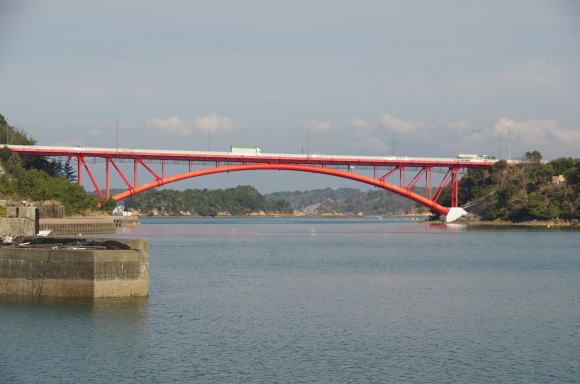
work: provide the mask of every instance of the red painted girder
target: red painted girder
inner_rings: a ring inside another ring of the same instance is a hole
[[[426,172],[427,168],[423,168],[412,180],[410,183],[405,186],[405,189],[410,190],[413,188],[413,187],[423,175]]]
[[[86,170],[89,177],[99,197],[99,200],[103,200],[103,196],[101,191],[88,166],[88,165],[84,159],[85,158],[79,158],[78,161],[80,161]]]
[[[377,179],[362,175],[341,170],[305,165],[279,164],[242,164],[205,169],[162,178],[131,189],[113,196],[113,199],[120,200],[133,195],[159,186],[186,179],[205,175],[228,172],[255,170],[282,170],[306,172],[324,174],[345,178],[361,182],[394,192],[428,207],[439,214],[446,215],[449,209],[425,197],[411,191]]]
[[[419,167],[447,167],[470,168],[487,168],[495,164],[495,162],[474,162],[458,160],[454,161],[424,160],[399,158],[393,159],[374,159],[340,158],[323,155],[315,155],[318,157],[288,156],[280,157],[274,156],[228,155],[192,154],[144,152],[117,151],[113,150],[106,151],[83,148],[67,150],[59,149],[38,149],[33,146],[27,147],[22,146],[17,148],[13,147],[10,149],[21,155],[62,156],[73,156],[107,158],[171,160],[176,161],[228,162],[283,164],[333,165],[372,166],[396,166]]]
[[[393,169],[383,176],[378,179],[382,181],[383,181],[389,177],[396,172],[401,170],[402,166],[401,168],[400,166]]]
[[[136,159],[136,163],[139,163],[145,167],[147,171],[149,171],[154,177],[157,180],[161,179],[161,178],[154,170],[149,167],[146,163],[139,159]]]
[[[114,167],[118,174],[122,179],[130,190],[134,190],[133,186],[131,184],[127,178],[122,171],[115,162],[115,161],[111,159],[110,162]]]
[[[446,174],[440,183],[440,184],[436,190],[435,194],[433,195],[432,200],[434,201],[438,200],[439,197],[442,192],[447,185],[452,174],[452,170],[450,169]]]

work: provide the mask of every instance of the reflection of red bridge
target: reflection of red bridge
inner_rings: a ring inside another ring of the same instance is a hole
[[[127,186],[127,190],[111,197],[117,201],[146,190],[180,180],[211,174],[250,170],[282,170],[306,172],[331,175],[361,182],[394,192],[426,206],[442,215],[453,216],[449,210],[459,211],[458,204],[458,180],[460,170],[468,168],[487,168],[494,164],[496,160],[482,159],[431,158],[356,156],[319,155],[315,154],[272,154],[248,151],[244,153],[226,152],[180,151],[69,147],[43,146],[24,146],[10,145],[10,149],[22,156],[32,156],[37,155],[66,158],[77,162],[78,184],[82,183],[84,168],[101,200],[110,197],[110,171],[112,166]],[[89,167],[89,163],[100,160],[105,163],[105,195],[103,195]],[[166,176],[166,163],[182,163],[189,167],[187,171],[173,176]],[[451,208],[444,207],[436,202],[443,189],[451,183]],[[118,165],[120,161],[133,163],[133,182],[129,181]],[[141,165],[155,180],[139,185],[138,172]],[[432,176],[434,170],[439,170],[445,173],[439,185],[433,191]],[[424,196],[411,190],[423,178],[425,179],[425,191]],[[161,174],[152,169],[152,163],[161,163]],[[373,177],[354,172],[361,170],[372,171]],[[193,171],[193,165],[206,164],[207,168]],[[398,183],[389,182],[389,178],[398,178]]]

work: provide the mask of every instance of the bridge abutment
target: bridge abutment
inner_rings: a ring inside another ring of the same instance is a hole
[[[451,207],[448,212],[447,215],[441,215],[440,217],[442,221],[449,223],[455,221],[468,213],[467,211],[460,207]]]

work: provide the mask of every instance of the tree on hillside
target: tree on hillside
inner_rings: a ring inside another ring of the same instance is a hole
[[[578,187],[580,187],[580,162],[577,162],[575,167],[570,169],[566,171],[565,176],[567,184]]]
[[[551,161],[550,162],[554,170],[555,175],[563,175],[569,170],[575,167],[576,163],[578,163],[578,161],[573,158],[567,157],[569,158],[562,157],[558,158]]]
[[[21,145],[35,145],[36,141],[30,137],[23,131],[8,124],[5,118],[0,114],[0,144]],[[60,175],[61,171],[60,163],[56,161],[48,159],[43,156],[25,156],[21,161],[23,168],[28,170],[31,169],[38,169],[43,171],[49,175],[55,177]]]
[[[107,199],[105,199],[100,202],[100,210],[109,214],[111,214],[116,207],[117,205],[117,201],[111,198]]]
[[[542,163],[542,154],[538,151],[533,151],[531,152],[526,152],[524,159],[527,162],[522,166],[527,176],[527,191],[532,192],[536,191],[542,186],[549,184],[554,173],[554,170],[551,164]]]
[[[80,213],[85,210],[98,208],[96,199],[85,191],[83,187],[69,181],[63,177],[52,177],[45,172],[37,169],[27,170],[23,168],[20,158],[17,154],[4,147],[0,151],[0,159],[2,166],[6,173],[0,176],[0,193],[6,197],[15,200],[31,200],[35,201],[48,200],[54,200],[59,201],[64,205],[66,214]]]
[[[2,114],[0,114],[0,143],[6,144],[19,145],[32,145],[36,144],[35,140],[29,137],[22,131],[9,125],[6,120]]]
[[[542,159],[542,156],[540,152],[536,150],[532,151],[530,151],[525,153],[524,157],[524,161],[534,164],[540,163]]]
[[[72,164],[71,165],[71,160],[69,159],[62,165],[62,169],[61,174],[63,176],[72,183],[76,182],[77,180],[76,172]]]

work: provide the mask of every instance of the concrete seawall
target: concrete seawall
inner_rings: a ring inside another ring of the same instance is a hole
[[[39,219],[39,225],[41,230],[51,230],[53,235],[63,235],[90,234],[103,234],[116,233],[117,227],[134,227],[140,225],[138,216],[84,216],[82,217],[52,218]]]
[[[108,239],[50,238],[51,244],[33,244],[21,246],[8,246],[0,247],[0,295],[56,296],[61,297],[113,297],[148,296],[149,288],[149,239]],[[32,243],[36,240],[23,239]]]
[[[66,235],[87,234],[107,234],[116,232],[116,225],[112,216],[78,217],[60,218],[40,219],[39,222],[41,230],[51,230],[53,235]]]
[[[131,216],[113,216],[114,222],[116,227],[135,227],[140,225],[139,218],[139,216],[135,215]]]

